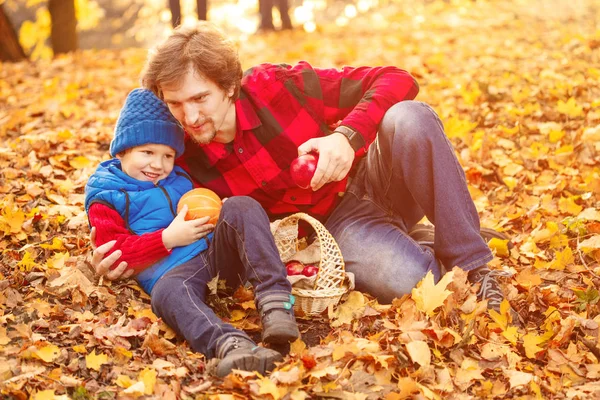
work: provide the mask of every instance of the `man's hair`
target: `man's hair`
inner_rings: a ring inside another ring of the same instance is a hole
[[[226,38],[223,33],[210,23],[200,20],[194,27],[178,26],[164,42],[148,53],[148,58],[141,77],[142,85],[156,94],[159,98],[163,99],[161,86],[177,84],[181,81],[190,68],[204,78],[212,81],[223,90],[227,91],[233,88],[232,100],[237,100],[241,86],[242,70],[237,51],[232,41]]]

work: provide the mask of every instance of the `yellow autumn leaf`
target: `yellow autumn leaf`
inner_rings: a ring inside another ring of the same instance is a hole
[[[417,309],[424,312],[430,316],[434,315],[434,311],[443,304],[447,297],[453,293],[445,288],[452,282],[454,272],[450,271],[444,275],[436,286],[433,275],[430,270],[423,279],[418,283],[416,287],[412,289],[412,297],[415,302]]]
[[[544,338],[541,337],[533,332],[529,332],[523,336],[523,345],[526,352],[526,356],[529,358],[535,359],[537,353],[544,349],[538,346],[538,345],[544,342]]]
[[[565,247],[562,251],[558,251],[555,253],[555,257],[553,261],[546,268],[558,270],[564,270],[568,266],[574,263],[574,256],[572,251],[570,247]]]
[[[578,106],[576,101],[572,96],[565,102],[559,99],[557,106],[557,110],[562,114],[564,114],[572,118],[583,116],[583,108],[580,106]]]
[[[351,323],[355,319],[361,317],[365,309],[366,302],[364,296],[358,291],[353,291],[348,294],[347,299],[335,309],[330,317],[332,327],[337,327]]]
[[[502,336],[506,338],[512,345],[516,345],[519,336],[518,332],[518,328],[515,326],[509,326],[502,332]]]
[[[85,346],[81,344],[80,345],[76,345],[72,347],[73,350],[78,353],[83,354],[87,354],[87,350]]]
[[[125,375],[119,375],[115,381],[116,385],[125,389],[126,389],[133,385],[135,383],[134,382],[129,376]]]
[[[60,269],[64,267],[66,262],[70,257],[69,253],[67,252],[63,252],[65,253],[55,253],[52,257],[47,260],[46,264],[48,268],[56,269]]]
[[[25,271],[26,272],[31,270],[37,265],[34,258],[31,253],[27,250],[26,250],[21,260],[17,265],[21,271]]]
[[[273,400],[277,400],[281,398],[277,385],[267,377],[262,377],[256,381],[259,387],[259,394],[263,395],[268,394],[272,396]]]
[[[126,359],[130,359],[133,357],[133,353],[125,348],[121,346],[117,346],[114,350],[114,351],[117,355],[122,357]]]
[[[573,145],[569,145],[571,144],[562,146],[555,151],[555,154],[558,155],[565,154],[569,154],[573,153],[574,149]]]
[[[231,313],[230,321],[235,322],[243,319],[246,318],[247,314],[246,312],[242,310],[236,309],[237,310],[233,310]]]
[[[45,249],[54,250],[66,250],[62,240],[57,237],[54,237],[51,244],[46,243],[40,244],[40,247]]]
[[[542,281],[541,277],[530,268],[526,268],[517,274],[515,278],[516,282],[522,287],[529,289],[534,286],[541,285]]]
[[[414,340],[406,344],[407,351],[413,362],[417,363],[422,367],[428,367],[431,362],[431,351],[428,344],[426,342],[418,340]]]
[[[102,353],[100,354],[96,354],[95,350],[91,353],[85,356],[86,364],[86,368],[91,369],[98,371],[100,370],[101,365],[106,364],[110,361],[107,355]]]
[[[299,338],[290,344],[290,353],[298,355],[302,355],[306,349],[307,347],[305,343]]]
[[[35,392],[31,395],[30,400],[68,400],[70,399],[68,395],[56,395],[54,390],[43,390],[41,391]]]
[[[13,234],[21,232],[23,223],[25,222],[25,213],[16,206],[11,203],[7,203],[2,209],[0,216],[0,230],[6,235]]]
[[[76,169],[80,169],[87,168],[93,166],[93,162],[86,157],[84,156],[78,156],[73,159],[69,161],[69,163],[72,167]]]
[[[496,255],[504,257],[510,256],[510,252],[508,248],[508,244],[509,240],[507,239],[505,240],[497,238],[492,238],[488,243],[489,248],[495,251]]]
[[[583,207],[575,203],[579,196],[571,196],[569,197],[561,197],[559,200],[559,210],[563,213],[571,215],[578,215],[582,211]]]
[[[155,369],[147,367],[139,373],[139,380],[143,382],[145,387],[145,394],[148,395],[153,394],[157,376],[157,372]]]
[[[510,190],[514,190],[518,182],[516,178],[508,176],[504,177],[503,176],[502,180]]]
[[[476,122],[471,122],[467,120],[458,118],[457,116],[451,116],[448,120],[444,122],[445,132],[448,138],[457,138],[466,139],[467,135],[479,124]]]
[[[57,346],[52,344],[49,344],[39,348],[32,352],[32,356],[41,360],[48,363],[54,361],[60,354],[60,350]]]
[[[549,132],[549,139],[550,143],[556,143],[560,140],[565,136],[565,132],[561,130],[557,131],[553,130]]]
[[[24,49],[27,51],[34,47],[38,41],[38,38],[36,26],[33,21],[25,20],[22,24],[19,30],[19,36],[20,42]]]
[[[75,0],[75,4],[77,24],[77,28],[80,30],[89,30],[96,27],[99,23],[99,21],[103,18],[105,13],[103,8],[100,7],[97,1],[91,0]]]

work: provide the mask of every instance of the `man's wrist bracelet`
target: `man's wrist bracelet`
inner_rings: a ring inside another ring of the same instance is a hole
[[[354,150],[354,151],[358,151],[360,148],[364,147],[365,143],[364,139],[361,134],[354,130],[345,126],[339,126],[333,131],[344,135],[348,139],[349,143]]]

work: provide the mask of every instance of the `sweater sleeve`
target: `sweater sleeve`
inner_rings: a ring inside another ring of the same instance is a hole
[[[88,214],[89,220],[91,225],[96,228],[96,247],[115,239],[116,243],[107,255],[117,250],[122,250],[122,255],[113,265],[115,268],[120,262],[125,261],[128,265],[128,269],[132,269],[138,273],[159,260],[169,255],[170,251],[164,246],[162,239],[162,229],[153,232],[140,235],[136,235],[130,232],[126,227],[125,222],[117,211],[101,203],[95,203],[90,206]]]

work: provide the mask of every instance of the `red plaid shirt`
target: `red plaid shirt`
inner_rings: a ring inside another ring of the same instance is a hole
[[[322,220],[333,210],[345,190],[348,178],[327,184],[317,191],[297,187],[292,180],[289,168],[291,163],[298,155],[298,147],[309,139],[329,135],[338,124],[356,133],[350,142],[356,153],[357,158],[363,155],[376,136],[378,126],[386,111],[398,101],[414,99],[418,92],[418,85],[409,73],[394,67],[345,67],[341,70],[314,68],[304,61],[295,66],[262,64],[247,71],[243,76],[240,97],[236,102],[237,133],[233,142],[226,144],[213,142],[207,145],[198,145],[186,136],[186,151],[177,163],[186,170],[199,186],[209,188],[222,197],[246,195],[256,199],[266,210],[270,218],[274,219],[297,212],[306,212]]]

